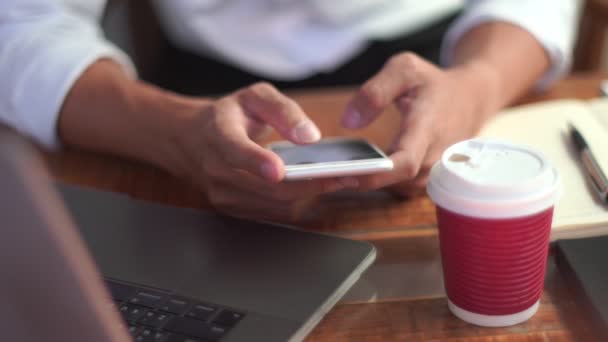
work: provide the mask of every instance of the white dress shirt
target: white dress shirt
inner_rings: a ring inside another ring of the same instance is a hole
[[[172,41],[185,49],[225,59],[244,69],[277,79],[294,80],[335,69],[365,48],[370,39],[387,39],[423,28],[464,6],[464,13],[450,29],[442,46],[442,63],[449,66],[455,43],[471,28],[489,20],[505,21],[519,26],[530,32],[546,50],[551,59],[551,68],[539,82],[539,86],[545,86],[566,73],[571,63],[581,0],[332,0],[155,0],[161,20]],[[89,65],[101,58],[111,58],[123,65],[126,72],[135,76],[135,70],[128,56],[104,38],[98,26],[105,0],[1,0],[0,6],[0,120],[48,147],[58,146],[57,118],[64,99],[74,83]]]

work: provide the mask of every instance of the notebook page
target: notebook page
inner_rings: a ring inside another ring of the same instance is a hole
[[[608,130],[608,97],[600,98],[589,101],[589,105],[596,119],[601,123],[605,130]],[[608,142],[605,143],[608,145]]]
[[[585,175],[574,148],[571,143],[566,124],[571,121],[582,133],[586,138],[592,150],[598,155],[608,155],[608,130],[592,115],[590,106],[587,102],[578,100],[559,100],[516,107],[502,111],[481,131],[480,136],[502,139],[531,146],[542,152],[558,169],[564,189],[563,195],[555,209],[552,238],[580,235],[593,235],[602,233],[592,229],[608,221],[608,208],[596,199],[592,189],[585,179]],[[603,233],[607,233],[606,228],[602,228]]]
[[[603,132],[599,133],[596,133],[597,137],[593,137],[593,151],[598,163],[603,170],[604,174],[608,175],[608,138],[607,140],[608,132],[608,97],[600,98],[589,101],[588,104],[595,119],[599,122],[601,127],[597,128]]]

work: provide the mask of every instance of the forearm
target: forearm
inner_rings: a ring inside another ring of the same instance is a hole
[[[547,70],[550,65],[549,57],[543,48],[535,38],[525,30],[516,26],[502,22],[493,22],[480,25],[464,35],[455,48],[452,68],[470,68],[475,71],[475,76],[484,83],[480,89],[484,94],[487,110],[494,111],[511,103],[530,89]]]
[[[129,78],[124,73],[120,66],[109,60],[100,60],[89,67],[76,82],[68,94],[63,104],[58,121],[58,134],[63,144],[85,149],[118,155],[151,163],[164,168],[173,163],[170,159],[175,155],[175,137],[180,121],[198,113],[202,110],[205,100],[189,98],[177,95]]]

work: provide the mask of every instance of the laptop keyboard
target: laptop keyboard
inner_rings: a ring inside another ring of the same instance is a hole
[[[212,342],[219,341],[245,316],[244,312],[235,310],[210,303],[205,303],[181,296],[175,296],[168,291],[156,290],[106,279],[106,283],[111,295],[117,306],[118,310],[127,324],[129,333],[133,336],[133,340],[137,342]]]

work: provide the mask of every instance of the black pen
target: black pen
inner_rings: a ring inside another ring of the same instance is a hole
[[[585,170],[598,196],[603,203],[608,203],[608,179],[599,166],[582,134],[570,123],[568,123],[571,138],[576,148]]]

